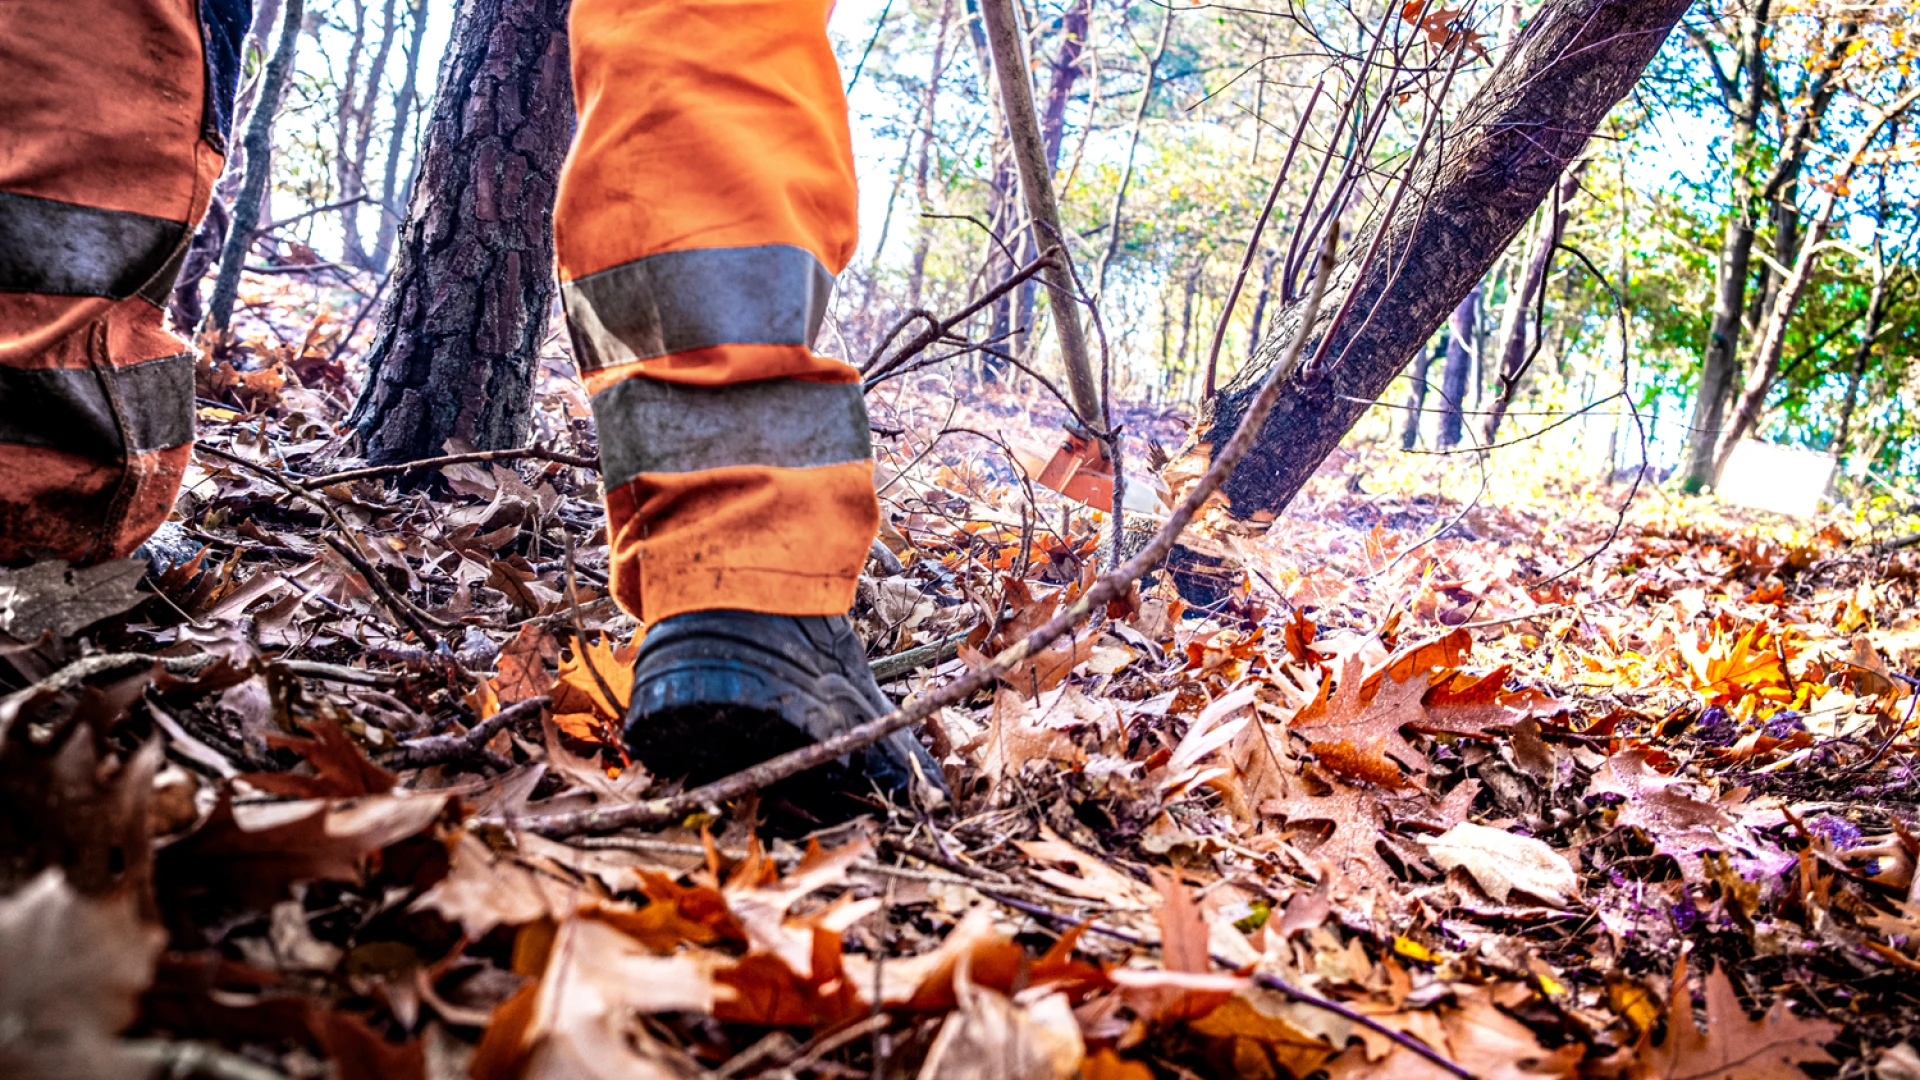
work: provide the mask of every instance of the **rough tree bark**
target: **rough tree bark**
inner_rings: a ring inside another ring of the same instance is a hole
[[[1688,5],[1688,0],[1549,0],[1539,10],[1453,124],[1442,155],[1428,158],[1410,189],[1421,194],[1392,218],[1362,229],[1330,280],[1325,316],[1304,331],[1320,339],[1334,323],[1333,338],[1308,348],[1310,356],[1324,347],[1325,361],[1290,381],[1261,437],[1224,489],[1231,512],[1244,517],[1279,513],[1502,252],[1554,187],[1563,169],[1580,156],[1601,118],[1630,90]],[[1184,455],[1207,455],[1226,442],[1291,335],[1302,332],[1298,303],[1282,313],[1258,355],[1205,407]],[[1339,320],[1340,300],[1350,287],[1356,289],[1350,315]],[[1365,259],[1373,229],[1385,229],[1376,257]]]
[[[518,446],[528,434],[534,366],[555,297],[551,219],[558,172],[575,127],[566,35],[568,0],[464,0],[458,9],[389,290],[368,358],[369,376],[350,418],[370,462],[393,463],[436,455],[454,438],[481,450]]]
[[[221,334],[228,330],[241,274],[262,216],[272,172],[272,127],[290,77],[304,17],[304,0],[285,0],[284,20],[275,50],[261,77],[259,93],[249,121],[244,143],[245,162],[243,178],[234,203],[205,324],[206,328]]]
[[[1475,366],[1478,314],[1485,286],[1483,281],[1476,284],[1454,309],[1450,319],[1449,343],[1442,372],[1441,389],[1441,417],[1437,442],[1440,450],[1449,450],[1459,446],[1464,436],[1467,398]]]

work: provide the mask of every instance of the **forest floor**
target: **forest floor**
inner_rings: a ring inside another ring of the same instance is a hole
[[[1485,499],[1471,463],[1358,446],[1337,456],[1271,530],[1205,518],[1193,541],[1222,572],[1179,593],[1166,575],[925,731],[955,793],[950,805],[888,805],[802,840],[792,810],[770,795],[651,832],[569,834],[550,815],[634,800],[654,782],[622,756],[617,733],[639,626],[611,605],[598,494],[586,404],[560,360],[543,367],[535,444],[556,453],[396,475],[342,475],[327,455],[352,393],[326,325],[202,366],[201,442],[179,514],[206,554],[153,582],[138,563],[0,572],[1,657],[18,674],[0,685],[0,957],[37,978],[0,980],[0,1059],[9,1075],[284,1077],[925,1077],[1446,1076],[1494,1078],[1919,1076],[1920,973],[1920,729],[1916,729],[1920,550],[1881,552],[1849,521],[1789,522],[1641,486],[1567,477],[1543,455],[1508,451]],[[1049,441],[1057,415],[1013,387],[963,387],[927,373],[872,399],[889,520],[855,614],[876,661],[922,647],[923,665],[886,664],[896,698],[938,685],[1050,616],[1087,578],[1106,519],[1020,482],[1009,459]],[[1179,440],[1179,418],[1137,409],[1132,461]]]

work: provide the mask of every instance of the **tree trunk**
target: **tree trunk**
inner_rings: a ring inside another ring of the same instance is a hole
[[[1050,177],[1058,173],[1060,156],[1064,139],[1066,107],[1071,98],[1073,87],[1082,73],[1080,62],[1088,29],[1090,0],[1077,0],[1063,18],[1058,52],[1050,65],[1051,77],[1046,104],[1040,118],[1042,144],[1045,152],[1046,167]],[[1034,322],[1037,288],[1035,281],[1030,278],[1019,286],[1015,295],[1016,308],[1015,323],[1028,327]],[[1022,231],[1019,248],[1023,262],[1037,257],[1038,251],[1031,233]]]
[[[1429,377],[1433,361],[1447,356],[1451,343],[1451,336],[1444,324],[1440,334],[1432,349],[1420,349],[1416,354],[1410,374],[1410,389],[1400,433],[1402,451],[1411,451],[1418,445],[1429,387]]]
[[[1732,117],[1729,158],[1732,179],[1731,206],[1718,260],[1713,305],[1682,470],[1684,488],[1695,493],[1712,481],[1714,452],[1720,440],[1726,407],[1737,377],[1758,205],[1754,174],[1758,144],[1758,126],[1769,84],[1764,46],[1771,0],[1761,0],[1743,15],[1736,53],[1737,67],[1732,80],[1724,75],[1711,49],[1701,46],[1721,85],[1724,102]],[[1746,83],[1743,93],[1736,91],[1735,81],[1744,71]]]
[[[547,328],[556,289],[551,221],[557,178],[574,126],[566,34],[568,0],[464,0],[457,12],[388,295],[368,358],[369,375],[350,418],[372,463],[402,462],[439,454],[451,439],[483,450],[521,445],[528,434],[535,358]]]
[[[1475,285],[1452,312],[1447,353],[1442,373],[1441,396],[1441,417],[1438,439],[1438,449],[1449,450],[1458,447],[1464,438],[1464,410],[1474,368],[1476,327],[1481,299],[1484,294],[1484,282]]]
[[[304,18],[304,0],[285,0],[284,17],[276,48],[261,77],[261,88],[249,121],[244,143],[246,161],[241,185],[233,205],[229,227],[222,248],[220,267],[209,305],[205,327],[223,335],[228,331],[239,283],[261,216],[272,173],[272,126],[290,77]]]
[[[947,41],[953,0],[942,0],[930,75],[920,108],[920,141],[915,172],[915,186],[921,215],[912,254],[908,286],[908,310],[921,308],[926,263],[929,255],[933,222],[926,216],[933,212],[929,186],[931,162],[936,128],[936,112],[940,83],[945,70]]]
[[[395,96],[391,134],[387,143],[383,177],[379,200],[379,217],[370,261],[373,267],[383,269],[389,265],[398,228],[404,217],[404,206],[399,195],[403,188],[399,176],[399,169],[417,99],[418,74],[423,51],[428,7],[427,0],[414,0],[410,16],[411,31],[406,52],[406,68],[402,83]],[[405,187],[411,188],[414,170],[410,168]]]
[[[356,103],[351,92],[352,74],[342,93],[338,169],[340,177],[339,197],[344,200],[366,195],[368,191],[366,171],[385,72],[398,31],[395,20],[397,0],[385,0],[382,12],[381,37],[369,61],[364,91]],[[362,269],[375,269],[376,265],[365,245],[360,228],[363,206],[357,202],[342,208],[343,261]],[[360,22],[366,22],[362,12]]]
[[[1060,261],[1044,272],[1056,338],[1068,378],[1068,390],[1076,410],[1087,423],[1100,423],[1102,406],[1079,313],[1074,278],[1067,265],[1073,257],[1061,224],[1037,114],[1033,102],[1031,81],[1013,0],[982,0],[980,7],[1011,138],[1013,156],[1036,242],[1043,247],[1060,246]]]
[[[1885,320],[1889,278],[1884,272],[1884,268],[1877,268],[1883,272],[1877,273],[1871,289],[1863,334],[1852,358],[1846,392],[1842,404],[1835,437],[1830,449],[1838,457],[1844,457],[1848,450],[1861,387],[1873,356],[1875,344]]]
[[[1241,516],[1281,512],[1349,430],[1488,269],[1551,191],[1563,170],[1581,155],[1601,118],[1630,90],[1688,5],[1687,0],[1548,0],[1511,44],[1506,56],[1452,124],[1442,152],[1427,157],[1410,183],[1421,198],[1407,201],[1396,215],[1358,233],[1384,230],[1376,257],[1366,257],[1370,242],[1353,243],[1329,282],[1329,302],[1316,326],[1301,328],[1299,303],[1282,313],[1261,352],[1205,407],[1186,452],[1206,454],[1225,444],[1292,334],[1304,332],[1324,341],[1307,353],[1328,358],[1288,383],[1263,434],[1224,489],[1231,512]],[[1338,301],[1352,288],[1351,319]]]
[[[1578,191],[1584,161],[1570,168],[1563,177],[1540,235],[1529,255],[1523,276],[1517,287],[1511,290],[1500,330],[1498,392],[1485,420],[1482,442],[1491,446],[1533,357],[1527,346],[1530,315],[1545,285],[1554,254],[1569,219],[1572,200]],[[1536,338],[1544,335],[1544,325],[1534,329]]]

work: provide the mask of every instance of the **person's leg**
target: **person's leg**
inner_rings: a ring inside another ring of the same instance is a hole
[[[869,432],[857,370],[813,351],[829,291],[856,246],[857,202],[845,99],[826,31],[827,0],[574,0],[570,30],[579,128],[561,183],[555,217],[557,257],[575,357],[594,402],[606,491],[615,597],[650,626],[637,672],[628,739],[637,757],[656,772],[702,778],[875,714],[886,707],[844,618],[878,523]]]
[[[163,325],[163,305],[221,166],[248,0],[15,0],[0,9],[0,186],[0,566],[46,555],[82,563],[125,556],[166,519],[191,454],[194,358]]]

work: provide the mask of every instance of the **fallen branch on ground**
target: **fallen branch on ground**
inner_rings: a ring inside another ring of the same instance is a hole
[[[506,707],[462,733],[428,736],[401,743],[384,763],[389,768],[408,769],[475,759],[485,754],[486,744],[499,732],[530,716],[535,716],[552,703],[550,697],[538,696],[523,700]]]
[[[464,452],[400,463],[370,466],[303,478],[306,485],[320,486],[400,474],[412,471],[466,463],[480,463],[532,458],[596,471],[600,470],[597,458],[584,455],[575,455],[536,446],[517,448]]]

